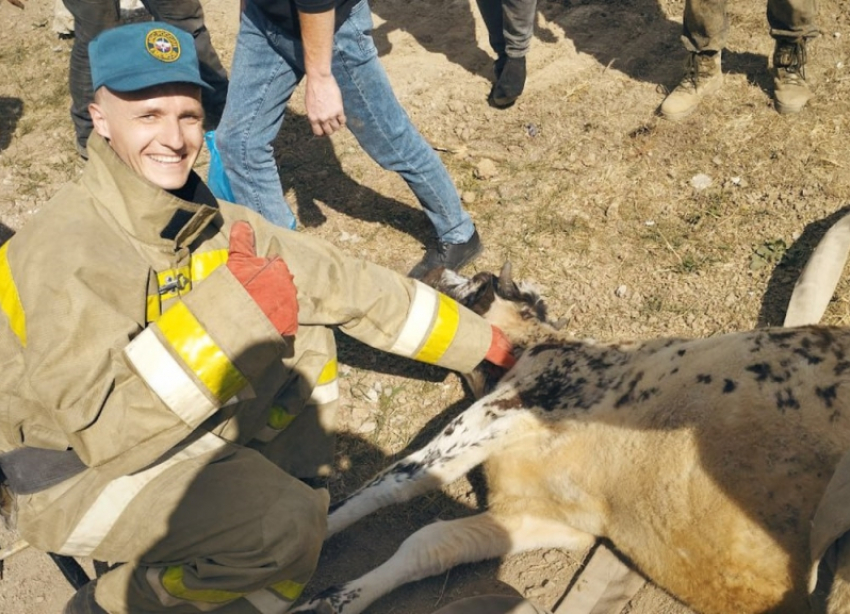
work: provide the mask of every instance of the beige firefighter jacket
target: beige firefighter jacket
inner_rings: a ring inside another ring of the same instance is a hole
[[[375,348],[458,371],[469,371],[483,359],[491,341],[491,328],[483,319],[421,283],[343,253],[319,239],[276,227],[244,207],[216,201],[194,173],[184,189],[193,203],[153,186],[123,163],[104,140],[94,135],[89,143],[90,159],[80,178],[66,186],[0,250],[0,452],[24,446],[58,449],[73,448],[85,464],[117,477],[144,468],[200,427],[244,444],[266,425],[270,404],[293,377],[283,365],[286,357],[306,350],[299,345],[314,327],[334,327]],[[256,232],[258,255],[279,254],[288,264],[298,290],[299,334],[283,340],[225,265],[231,223],[247,219]]]

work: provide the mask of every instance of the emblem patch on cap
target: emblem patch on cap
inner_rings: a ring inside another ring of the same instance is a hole
[[[167,30],[161,29],[154,29],[147,34],[146,41],[146,48],[149,54],[160,61],[167,62],[174,62],[180,57],[181,53],[180,43],[174,35]]]

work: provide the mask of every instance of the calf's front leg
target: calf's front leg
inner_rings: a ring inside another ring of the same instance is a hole
[[[357,579],[326,590],[292,612],[323,614],[358,614],[379,598],[403,584],[439,574],[459,564],[479,561],[540,548],[586,549],[592,545],[595,537],[554,521],[525,514],[505,517],[486,512],[467,518],[433,523],[419,530],[405,540],[393,556],[381,565]]]
[[[386,506],[407,501],[428,491],[435,490],[460,478],[489,457],[493,450],[498,448],[500,440],[522,416],[522,411],[505,412],[491,406],[485,398],[473,405],[456,418],[422,449],[393,464],[351,495],[331,507],[327,537],[331,536],[371,513]]]

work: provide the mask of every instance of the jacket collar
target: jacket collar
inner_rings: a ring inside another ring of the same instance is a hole
[[[187,246],[218,216],[219,210],[214,196],[196,173],[192,170],[186,185],[180,192],[182,198],[154,185],[134,171],[121,160],[104,138],[93,132],[88,142],[89,160],[82,175],[81,183],[129,235],[144,243],[177,249]]]

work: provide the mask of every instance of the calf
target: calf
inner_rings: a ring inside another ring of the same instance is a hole
[[[356,614],[399,585],[445,571],[455,565],[541,548],[585,549],[605,537],[643,574],[700,613],[814,612],[807,590],[814,566],[808,549],[812,518],[838,461],[850,445],[850,330],[816,326],[756,330],[702,339],[661,338],[642,342],[602,344],[570,338],[547,322],[543,302],[529,286],[512,282],[507,266],[500,276],[482,273],[469,280],[442,270],[432,283],[501,328],[519,350],[518,364],[501,378],[490,365],[469,377],[473,389],[486,394],[453,421],[425,447],[394,464],[336,506],[329,519],[330,536],[384,505],[401,502],[453,481],[483,462],[489,486],[489,509],[474,516],[429,525],[411,535],[388,561],[360,578],[326,591],[295,611],[329,614]],[[829,613],[848,611],[848,554],[841,550]]]

